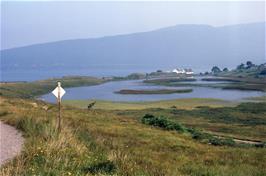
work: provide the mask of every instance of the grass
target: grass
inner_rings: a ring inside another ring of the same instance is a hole
[[[159,84],[163,84],[177,82],[193,82],[197,80],[193,78],[160,78],[158,79],[145,80],[142,82],[146,83]]]
[[[193,80],[182,80],[184,81],[177,79],[166,79],[150,80],[146,80],[143,82],[158,85],[170,86],[175,87],[182,87],[186,86],[195,87],[206,87],[217,88],[226,89],[243,90],[247,90],[266,91],[266,80],[263,78],[264,79],[248,78],[228,77],[218,77],[214,78],[203,78],[202,80],[210,82],[208,84],[204,83],[205,84],[198,83],[194,83]],[[212,81],[228,81],[225,83],[212,83]]]
[[[63,100],[63,104],[73,106],[79,108],[87,108],[87,106],[91,103],[96,101],[96,103],[93,108],[95,109],[114,110],[140,110],[154,108],[170,108],[174,106],[178,108],[185,109],[192,109],[198,106],[207,106],[216,107],[229,106],[233,106],[237,104],[234,102],[227,101],[218,99],[204,98],[191,98],[189,99],[185,99],[165,100],[161,101],[141,102],[116,102],[100,100]]]
[[[8,97],[23,98],[32,98],[51,92],[57,85],[57,83],[59,80],[64,88],[72,87],[87,86],[100,84],[105,82],[106,80],[93,77],[81,76],[70,76],[68,77],[56,78],[38,81],[30,82],[5,83],[0,83],[0,95]]]
[[[218,146],[223,146],[225,145],[237,147],[236,146],[242,147],[240,146],[247,147],[265,147],[266,149],[266,142],[242,141],[244,140],[235,139],[228,137],[214,135],[211,133],[204,132],[190,127],[186,127],[178,122],[172,120],[164,117],[164,116],[155,117],[155,116],[150,114],[146,114],[142,117],[141,122],[145,124],[150,125],[157,127],[159,127],[166,130],[172,130],[176,131],[180,133],[185,133],[191,135],[192,138],[204,143],[210,144]],[[256,108],[259,109],[261,108]]]
[[[225,145],[234,146],[236,145],[234,141],[231,139],[225,139],[219,138],[207,133],[204,133],[200,131],[193,128],[187,128],[185,127],[181,124],[177,122],[172,121],[162,116],[160,117],[156,117],[152,115],[148,114],[146,114],[146,115],[142,117],[142,123],[153,126],[168,130],[173,130],[181,133],[185,133],[191,134],[193,139],[200,140],[200,141],[214,145],[218,145],[220,146]]]
[[[114,93],[123,94],[166,94],[183,93],[189,93],[193,91],[193,89],[175,89],[177,90],[171,89],[162,89],[146,90],[133,90],[127,89],[123,89]]]
[[[63,108],[63,125],[62,132],[59,134],[55,131],[57,111],[56,107],[40,101],[1,97],[1,120],[16,127],[22,131],[26,142],[24,147],[22,153],[13,160],[2,167],[0,171],[1,175],[115,175],[234,175],[238,176],[245,175],[266,175],[266,148],[248,148],[223,146],[219,147],[201,143],[191,139],[191,137],[185,134],[153,127],[140,123],[138,115],[132,111],[116,111],[96,109],[92,110],[80,109],[64,105]],[[172,108],[159,111],[156,113],[172,112]],[[52,106],[48,112],[44,110],[43,106]],[[133,119],[129,114],[137,117]],[[142,110],[146,112],[151,110]]]
[[[29,99],[52,90],[55,86],[58,79],[51,80],[39,81],[28,83],[1,83],[0,96],[0,120],[14,126],[22,132],[25,139],[25,144],[21,154],[11,161],[5,164],[0,170],[0,175],[6,176],[13,175],[141,175],[145,176],[168,175],[234,175],[238,176],[247,175],[266,175],[266,148],[245,147],[236,145],[231,146],[231,139],[266,141],[266,116],[265,103],[252,103],[238,104],[233,102],[215,99],[201,99],[197,98],[161,101],[155,102],[121,102],[99,101],[89,111],[86,107],[95,100],[73,100],[63,101],[63,127],[60,134],[56,130],[57,106],[33,99]],[[88,77],[66,77],[61,80],[64,87],[101,84],[107,80]],[[142,119],[145,114],[153,114],[153,118]]]
[[[243,103],[237,106],[225,107],[220,106],[220,107],[199,106],[192,109],[187,108],[187,109],[180,108],[175,105],[166,109],[160,108],[156,108],[133,110],[117,110],[117,113],[139,120],[146,114],[152,114],[156,116],[163,116],[167,117],[172,120],[191,128],[201,129],[205,131],[214,135],[222,136],[226,137],[246,140],[251,141],[266,141],[266,113],[265,106],[266,108],[266,103],[260,102],[262,103]]]
[[[263,96],[259,97],[252,97],[246,98],[246,100],[251,101],[256,101],[254,102],[259,101],[266,102],[266,96]]]

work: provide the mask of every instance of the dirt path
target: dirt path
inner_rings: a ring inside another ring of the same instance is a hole
[[[262,144],[262,142],[261,141],[251,140],[245,139],[235,138],[231,138],[237,143],[241,143],[245,144],[258,145]],[[218,135],[213,133],[211,134],[214,134],[215,137],[222,138],[224,139],[225,138],[229,136]]]
[[[6,162],[10,159],[16,156],[21,151],[24,139],[23,138],[21,134],[13,127],[5,124],[0,121],[0,166]]]

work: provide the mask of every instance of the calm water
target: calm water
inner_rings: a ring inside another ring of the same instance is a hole
[[[54,67],[44,68],[40,67],[32,68],[12,68],[14,69],[8,68],[1,68],[0,75],[0,81],[32,81],[51,78],[56,78],[64,76],[93,76],[97,77],[112,76],[126,76],[132,73],[149,73],[157,70],[158,68],[148,66],[132,65],[92,65],[90,66],[65,68],[63,67]],[[208,68],[202,68],[193,70],[197,73],[206,71]],[[163,67],[158,69],[169,70],[175,69],[173,68],[165,66],[161,66]],[[184,68],[190,68],[189,66]]]
[[[148,85],[143,83],[139,80],[135,81],[127,81],[109,82],[104,84],[93,86],[84,87],[70,88],[66,89],[66,93],[63,98],[63,100],[70,100],[79,99],[83,100],[94,99],[100,100],[123,101],[153,101],[173,99],[190,98],[217,98],[227,100],[240,100],[244,98],[250,97],[261,96],[266,94],[258,91],[252,91],[230,90],[223,90],[218,88],[196,87],[177,87],[179,88],[174,87],[160,86]],[[178,89],[183,89],[192,88],[194,92],[188,93],[177,94],[151,95],[127,95],[117,94],[113,93],[122,89],[163,89],[161,88]],[[52,94],[48,94],[41,97],[43,100],[50,102],[55,102],[55,98]],[[203,83],[200,80],[199,83]]]
[[[154,71],[151,69],[144,69],[146,68],[141,69],[119,68],[108,68],[110,67],[104,68],[100,68],[94,67],[92,68],[79,68],[63,69],[57,68],[59,69],[44,69],[46,68],[38,69],[21,69],[3,70],[2,69],[0,73],[1,81],[33,81],[47,79],[52,78],[56,78],[66,76],[93,76],[97,77],[112,76],[126,76],[129,74],[136,72],[142,72],[144,73]]]

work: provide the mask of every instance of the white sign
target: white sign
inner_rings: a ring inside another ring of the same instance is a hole
[[[55,96],[57,98],[61,99],[66,92],[65,91],[61,86],[60,81],[58,84],[58,88],[57,86],[52,92]]]

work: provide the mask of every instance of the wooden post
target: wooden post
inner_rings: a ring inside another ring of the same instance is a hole
[[[61,101],[60,92],[61,84],[62,83],[58,82],[58,99],[57,97],[58,103],[58,111],[59,109],[58,116],[58,132],[62,131],[61,130]]]
[[[61,130],[61,100],[62,96],[66,93],[64,89],[61,87],[61,83],[59,81],[58,84],[56,88],[52,91],[52,94],[55,95],[56,99],[57,98],[58,107],[58,111],[57,126],[58,132],[62,131]]]

